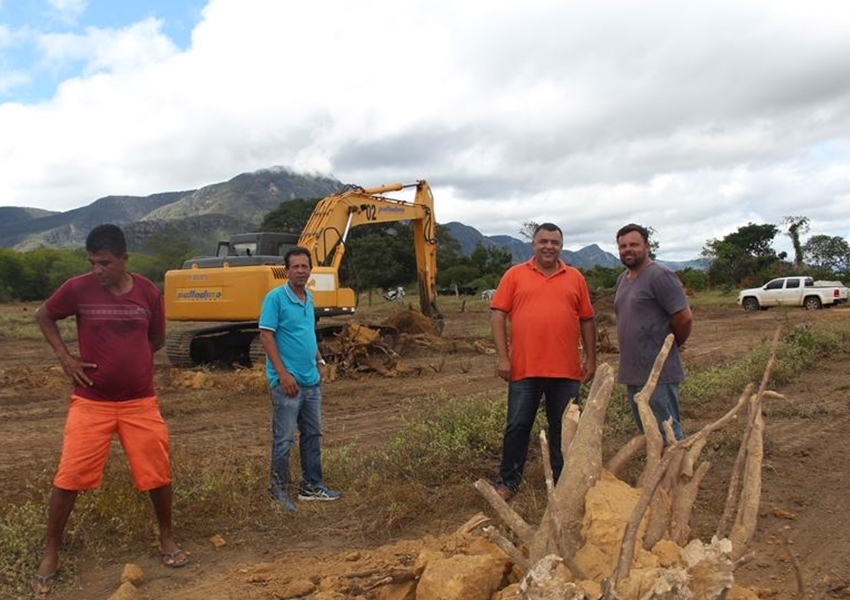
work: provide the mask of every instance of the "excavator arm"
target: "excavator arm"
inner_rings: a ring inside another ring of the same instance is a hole
[[[315,266],[328,266],[338,272],[345,250],[345,244],[351,229],[361,225],[409,221],[413,231],[420,298],[420,307],[423,314],[433,319],[439,319],[441,315],[436,304],[436,258],[437,240],[431,189],[426,181],[420,180],[413,184],[391,184],[373,188],[354,188],[326,197],[317,205],[300,236],[298,244],[310,250]],[[416,192],[413,202],[386,198],[382,194],[415,186]]]

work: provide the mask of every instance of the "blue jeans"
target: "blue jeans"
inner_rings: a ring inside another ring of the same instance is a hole
[[[299,433],[299,444],[302,475],[303,482],[313,486],[322,484],[323,478],[321,462],[321,415],[322,393],[319,385],[309,387],[299,386],[297,394],[292,397],[287,396],[280,385],[275,385],[271,390],[273,409],[272,424],[271,478],[270,483],[272,491],[284,491],[290,482],[290,472],[289,467],[291,450],[294,444],[296,427]]]
[[[676,440],[684,439],[684,435],[679,412],[678,395],[678,383],[671,383],[667,384],[658,384],[650,400],[650,407],[655,417],[666,446],[671,442],[667,440],[662,423],[668,419],[672,418],[672,427]],[[639,385],[627,385],[627,395],[634,419],[640,431],[644,431],[634,397],[643,387]]]
[[[508,394],[507,421],[504,437],[502,462],[500,469],[501,483],[515,490],[520,485],[528,450],[530,435],[540,403],[541,397],[545,397],[545,407],[548,423],[548,432],[551,464],[555,481],[557,481],[563,467],[563,456],[561,446],[562,417],[569,403],[579,398],[580,381],[562,378],[543,378],[535,377],[510,382]]]

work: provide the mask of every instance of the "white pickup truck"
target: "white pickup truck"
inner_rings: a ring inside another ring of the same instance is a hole
[[[801,306],[809,310],[814,310],[836,305],[848,301],[848,288],[839,282],[829,282],[813,281],[812,277],[798,276],[773,279],[762,287],[743,290],[738,294],[737,303],[747,311],[765,310],[771,307],[782,306]]]

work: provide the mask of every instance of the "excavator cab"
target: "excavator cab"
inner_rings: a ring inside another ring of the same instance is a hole
[[[284,264],[284,258],[287,252],[298,244],[299,235],[290,233],[270,232],[259,232],[255,233],[234,234],[228,241],[219,241],[215,256],[211,257],[197,257],[185,260],[182,269],[202,268],[200,269],[230,266],[268,265]]]

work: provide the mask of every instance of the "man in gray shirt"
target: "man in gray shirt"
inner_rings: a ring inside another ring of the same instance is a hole
[[[627,269],[618,277],[614,304],[620,350],[618,381],[626,385],[628,399],[638,428],[643,429],[634,399],[646,382],[656,357],[667,335],[673,333],[675,341],[661,372],[657,386],[650,400],[650,406],[664,436],[663,422],[671,418],[676,441],[684,437],[678,406],[678,384],[685,379],[680,352],[691,333],[692,315],[682,285],[675,273],[668,268],[653,261],[650,256],[649,231],[640,225],[628,224],[617,232],[618,256]],[[672,442],[665,437],[665,444]]]

